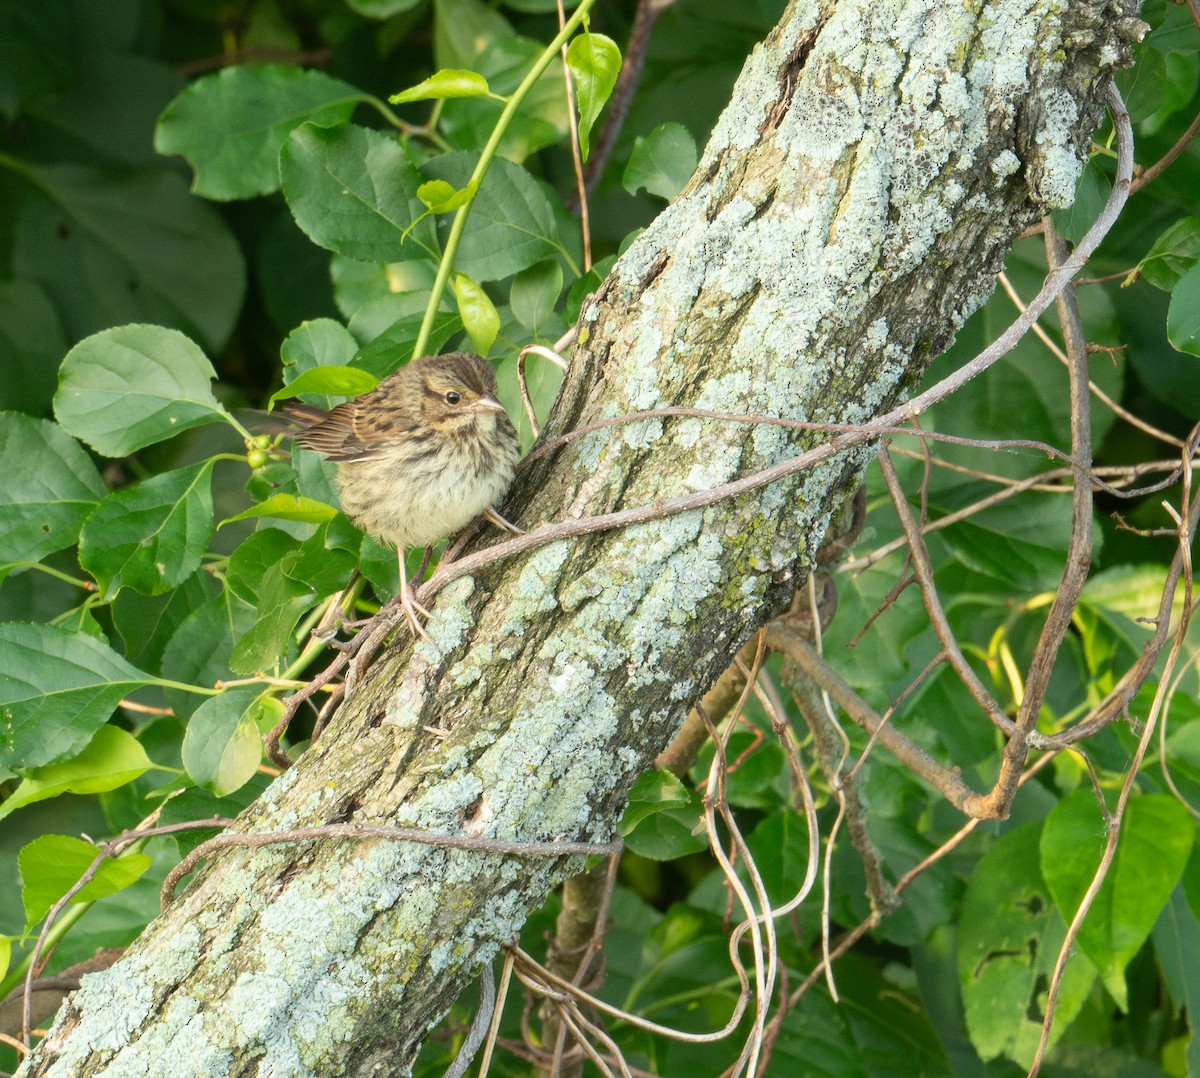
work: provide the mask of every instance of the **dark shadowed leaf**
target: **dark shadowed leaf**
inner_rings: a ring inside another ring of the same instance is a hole
[[[165,324],[197,336],[209,349],[218,350],[227,342],[245,292],[245,266],[238,246],[218,212],[189,193],[182,178],[172,169],[158,168],[116,173],[74,163],[27,165],[39,185],[37,191],[30,189],[15,218],[12,263],[14,272],[39,282],[51,296],[72,337],[80,338],[117,323],[140,322]]]

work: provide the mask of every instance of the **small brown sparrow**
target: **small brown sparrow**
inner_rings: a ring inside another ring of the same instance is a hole
[[[497,397],[493,367],[476,354],[455,353],[418,358],[379,382],[374,389],[329,411],[295,401],[283,404],[285,413],[301,424],[294,443],[324,455],[338,465],[336,481],[344,510],[359,528],[397,547],[401,582],[399,600],[415,632],[428,639],[417,618],[418,605],[406,579],[404,550],[414,546],[431,547],[436,541],[457,532],[481,514],[512,528],[492,511],[511,485],[520,451],[517,433]]]

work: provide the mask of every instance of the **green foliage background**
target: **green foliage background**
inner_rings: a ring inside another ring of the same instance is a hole
[[[538,77],[490,153],[494,124],[559,27],[549,0],[112,0],[0,0],[0,778],[0,996],[20,981],[40,920],[91,860],[81,835],[115,835],[161,808],[161,823],[235,813],[265,788],[260,739],[298,678],[319,669],[324,652],[307,635],[326,601],[361,567],[353,601],[365,612],[396,590],[395,561],[341,516],[321,462],[247,426],[273,395],[355,393],[420,351],[473,346],[497,363],[503,399],[529,441],[516,384],[516,350],[561,335],[624,241],[681,187],[749,49],[779,18],[781,1],[678,0],[657,22],[634,100],[590,204],[594,268],[584,266],[560,65]],[[1023,1074],[1036,1039],[1049,967],[1099,856],[1104,827],[1085,772],[1065,753],[1020,792],[1011,821],[984,825],[910,887],[902,906],[835,967],[840,1005],[817,985],[782,1022],[768,1074]],[[1193,651],[1174,692],[1163,748],[1180,796],[1167,789],[1158,757],[1147,762],[1125,822],[1119,859],[1086,926],[1063,989],[1049,1074],[1200,1074],[1188,1017],[1200,1002],[1200,856],[1192,849],[1200,794],[1200,719]],[[700,1031],[723,1024],[737,992],[725,948],[726,891],[695,828],[703,755],[686,784],[663,772],[639,780],[625,824],[627,846],[607,944],[606,998],[660,1021]],[[1134,276],[1077,290],[1090,341],[1126,349],[1094,357],[1092,378],[1125,408],[1180,438],[1192,427],[1200,387],[1200,153],[1194,145],[1136,198],[1087,271]],[[1066,498],[1032,490],[930,535],[940,591],[958,637],[988,688],[1014,709],[1047,600],[1058,584],[1070,525]],[[1092,575],[1054,675],[1040,729],[1061,730],[1113,685],[1144,644],[1175,540],[1126,528],[1166,529],[1165,492],[1126,503],[1100,498]],[[845,679],[882,711],[939,650],[914,588],[847,649],[905,569],[895,554],[838,578],[841,607],[824,646]],[[1034,338],[931,417],[941,432],[1069,444],[1066,374]],[[1186,7],[1151,0],[1137,66],[1121,78],[1143,166],[1161,158],[1200,108],[1200,34]],[[52,971],[133,939],[155,911],[161,878],[197,837],[150,839],[109,864],[54,925]],[[775,902],[784,903],[804,879],[808,839],[778,745],[735,732],[729,794]],[[950,838],[964,820],[890,757],[874,752],[865,776],[872,834],[893,880]],[[999,741],[946,669],[911,694],[892,721],[980,789],[994,780]],[[632,1062],[661,1074],[718,1073],[738,1049],[678,1044],[618,1025],[614,1034]],[[1100,467],[1163,458],[1163,445],[1098,406],[1093,426]],[[573,60],[594,145],[614,67],[599,37],[574,37]],[[831,918],[847,929],[868,915],[860,861],[840,840],[831,862]],[[1111,159],[1103,131],[1060,232],[1078,240],[1108,193]],[[937,467],[928,486],[928,517],[936,521],[995,489],[979,476]],[[1012,320],[1012,304],[999,294],[971,321],[929,377],[950,371]],[[820,902],[810,897],[781,942],[793,987],[818,960]],[[940,461],[1014,479],[1052,466],[1044,456],[937,447]],[[1086,745],[1109,793],[1127,768],[1137,732],[1120,725]],[[881,482],[873,473],[861,555],[900,534]],[[1046,270],[1039,240],[1020,241],[1006,272],[1027,299]],[[590,28],[625,47],[635,4],[601,0]],[[444,293],[430,303],[458,208],[473,199]],[[530,361],[533,404],[544,416],[561,378],[552,366]],[[525,945],[539,950],[557,908],[553,898],[526,928]],[[420,1073],[440,1074],[453,1050],[432,1041]],[[919,489],[921,460],[897,457],[908,490]],[[814,766],[825,828],[835,807]],[[493,1073],[525,1073],[524,1063],[502,1056]],[[1152,678],[1133,709],[1143,718],[1156,684]]]

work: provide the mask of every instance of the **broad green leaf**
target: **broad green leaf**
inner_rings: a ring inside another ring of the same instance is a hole
[[[495,307],[483,288],[475,281],[463,274],[455,273],[453,280],[453,286],[463,324],[471,340],[473,348],[479,355],[486,357],[499,332],[500,320]]]
[[[398,320],[361,349],[353,360],[352,365],[370,372],[381,378],[393,372],[412,358],[420,326],[423,316],[418,313]],[[438,354],[445,343],[463,328],[461,319],[457,313],[441,312],[435,318],[427,346],[428,354]]]
[[[209,791],[193,786],[164,802],[160,819],[161,825],[207,820],[217,817],[234,818],[265,791],[271,781],[270,777],[260,771],[234,793],[218,798]],[[200,843],[220,832],[220,825],[176,833],[173,837],[179,845],[180,854],[185,854]]]
[[[235,641],[254,624],[255,608],[239,598],[228,588],[196,609],[185,618],[163,651],[162,669],[170,671],[172,680],[204,687],[215,687],[216,681],[231,679],[234,673],[229,664],[229,657]],[[199,706],[203,699],[194,693],[168,688],[165,692],[168,703],[180,719],[187,719]]]
[[[1156,923],[1153,931],[1156,962],[1175,1008],[1176,1015],[1183,1009],[1190,1015],[1200,1012],[1200,966],[1194,960],[1194,956],[1200,953],[1200,927],[1193,908],[1178,888],[1172,894]],[[1186,1074],[1200,1074],[1200,1038],[1190,1036],[1186,1049]],[[1181,1068],[1173,1073],[1184,1073]]]
[[[1053,212],[1053,221],[1057,230],[1068,242],[1076,243],[1083,237],[1099,215],[1111,192],[1111,182],[1093,157],[1087,162],[1082,170],[1077,184],[1076,195],[1071,205]]]
[[[56,417],[63,428],[107,457],[120,457],[193,427],[224,419],[228,414],[212,393],[210,382],[216,376],[211,364],[199,347],[178,331],[150,325],[123,325],[96,333],[77,344],[64,358],[54,404]]]
[[[475,71],[459,69],[446,69],[438,72],[414,86],[390,96],[389,100],[393,105],[423,100],[486,96],[491,92],[486,79]]]
[[[425,209],[416,193],[421,180],[400,142],[384,133],[352,125],[329,129],[309,123],[292,130],[280,153],[280,171],[284,194],[300,228],[318,245],[356,260],[385,263],[439,257],[440,252],[433,223],[428,219],[418,222]]]
[[[71,759],[30,769],[17,787],[0,807],[0,820],[20,807],[67,793],[90,794],[112,790],[127,784],[155,766],[132,734],[118,727],[106,724],[99,728],[83,750]]]
[[[252,628],[238,640],[229,662],[235,672],[248,673],[272,667],[290,650],[297,621],[311,607],[346,584],[355,568],[355,555],[344,549],[328,545],[329,531],[323,528],[303,543],[300,549],[285,556],[267,569],[262,578],[256,619]]]
[[[1167,334],[1170,344],[1179,351],[1200,357],[1200,263],[1197,263],[1181,277],[1172,290],[1167,322]]]
[[[348,6],[359,13],[368,17],[382,20],[411,9],[424,2],[424,0],[346,0]]]
[[[74,164],[24,164],[39,185],[28,190],[13,225],[12,272],[39,282],[56,304],[71,337],[78,339],[118,323],[156,323],[181,329],[215,351],[223,348],[240,310],[245,290],[245,266],[239,247],[218,212],[189,193],[182,178],[170,168],[115,172]]]
[[[510,117],[497,149],[498,155],[519,164],[537,150],[560,141],[567,136],[570,119],[566,105],[561,67],[551,63],[528,91],[518,111]],[[472,67],[486,78],[494,95],[511,95],[519,86],[542,51],[543,44],[529,39],[506,36],[495,38],[472,63]],[[479,148],[489,141],[506,103],[492,96],[447,100],[442,110],[439,127],[454,146],[463,149]]]
[[[31,929],[44,918],[52,906],[71,890],[101,853],[100,847],[81,839],[63,835],[43,835],[24,846],[18,857],[27,930]],[[118,858],[105,857],[100,862],[90,880],[72,896],[69,904],[94,901],[122,890],[133,883],[150,867],[151,858],[143,854],[128,852]]]
[[[273,64],[257,66],[235,65],[199,79],[182,92],[165,110],[155,131],[155,147],[160,154],[185,156],[195,172],[194,192],[215,200],[243,199],[271,193],[279,188],[279,151],[289,133],[306,120],[327,128],[347,121],[358,102],[368,100],[368,95],[347,83],[316,70]]]
[[[420,185],[417,193],[419,198],[428,209],[435,213],[445,213],[457,209],[471,200],[477,191],[477,184],[473,181],[460,191],[443,180],[432,180]]]
[[[255,532],[246,538],[230,556],[226,572],[226,584],[238,597],[251,604],[257,604],[262,580],[267,569],[298,548],[300,544],[297,539],[278,528],[268,527]]]
[[[706,848],[708,841],[702,831],[696,833],[703,813],[699,795],[686,787],[668,771],[649,771],[639,777],[631,788],[629,802],[618,828],[628,848],[642,856],[655,860],[668,860]]]
[[[185,619],[212,597],[217,586],[211,575],[200,570],[174,588],[158,596],[146,596],[130,589],[121,589],[110,607],[113,624],[121,639],[123,655],[133,664],[151,673],[163,675],[161,664],[163,652]]]
[[[958,926],[958,968],[967,1029],[975,1049],[985,1062],[1003,1054],[1028,1067],[1041,1034],[1045,985],[1053,970],[1066,930],[1040,872],[1038,851],[1040,823],[1030,823],[1002,836],[973,868],[962,902]],[[1084,956],[1077,955],[1066,965],[1049,1042],[1053,1045],[1080,1010],[1097,974]]]
[[[1114,860],[1077,937],[1080,948],[1100,970],[1106,987],[1123,1010],[1127,1009],[1124,969],[1144,943],[1169,896],[1179,882],[1195,839],[1195,825],[1187,809],[1171,796],[1147,794],[1129,799]],[[1097,870],[1105,843],[1105,825],[1091,788],[1078,790],[1058,803],[1045,822],[1040,844],[1042,871],[1058,909],[1065,921],[1073,917]]]
[[[154,678],[129,664],[102,641],[85,633],[75,633],[43,624],[0,623],[0,666],[7,675],[0,679],[0,767],[25,768],[47,764],[76,754],[108,720],[121,698],[138,687],[154,682]]]
[[[471,67],[476,56],[494,39],[513,35],[514,31],[510,23],[490,6],[479,0],[434,0],[434,62],[439,69],[462,69]]]
[[[309,523],[323,523],[337,516],[337,508],[310,498],[284,493],[280,493],[271,496],[263,502],[221,522],[221,527],[234,521],[258,517],[265,517]]]
[[[556,225],[553,208],[540,186],[528,171],[506,160],[496,159],[492,163],[474,199],[455,260],[455,270],[483,282],[510,276],[555,252]],[[472,153],[454,153],[433,159],[422,166],[422,172],[430,178],[446,180],[455,190],[467,187],[478,156]],[[438,227],[448,230],[450,218],[441,218]]]
[[[615,42],[603,35],[584,32],[570,42],[567,51],[567,63],[571,72],[579,117],[579,138],[583,160],[588,159],[590,132],[615,85],[621,67],[621,53]]]
[[[58,366],[69,345],[60,317],[44,288],[29,279],[0,282],[0,367],[5,373],[0,383],[0,410],[21,411],[39,417],[47,412],[56,387]]]
[[[1166,291],[1171,291],[1182,276],[1200,261],[1200,216],[1189,216],[1176,221],[1161,234],[1147,253],[1138,264],[1137,271],[1152,285]]]
[[[773,904],[781,905],[792,900],[804,885],[810,865],[808,829],[803,816],[790,807],[779,808],[763,819],[747,837],[747,843]]]
[[[106,487],[91,459],[79,444],[54,423],[17,413],[0,412],[0,458],[7,462],[21,462],[20,467],[5,467],[0,475],[0,564],[18,561],[38,561],[50,553],[75,544],[84,520],[106,494]]]
[[[252,688],[233,689],[205,701],[190,717],[182,747],[183,764],[191,778],[199,785],[219,796],[228,795],[243,786],[255,773],[261,761],[263,748],[256,717],[261,711],[259,690]]]
[[[357,396],[372,389],[379,382],[375,376],[358,368],[331,365],[311,368],[302,372],[270,397],[270,403],[308,393],[312,393],[336,396]]]
[[[518,273],[511,284],[510,303],[515,318],[525,327],[536,335],[538,330],[552,315],[563,285],[562,267],[557,260],[547,259]]]
[[[623,186],[633,196],[644,187],[648,193],[670,200],[680,192],[694,173],[697,165],[697,151],[695,141],[688,130],[679,123],[667,122],[655,128],[647,137],[637,137],[622,179]]]
[[[282,344],[280,350],[283,363],[283,379],[286,387],[307,371],[323,367],[343,367],[349,364],[358,350],[358,343],[346,327],[333,319],[321,318],[304,322],[290,333]]]
[[[102,599],[110,599],[124,586],[148,595],[158,594],[182,582],[198,569],[214,529],[213,504],[211,484],[213,459],[164,473],[110,494],[88,518],[80,535],[80,563],[101,585]]]
[[[526,385],[536,415],[544,421],[553,405],[565,375],[559,367],[537,355],[531,354],[526,357],[525,369]],[[516,356],[506,356],[497,367],[497,395],[517,427],[523,446],[527,448],[533,442],[533,435],[524,409],[518,381]]]
[[[37,103],[34,110],[38,118],[103,160],[128,168],[160,165],[149,136],[165,106],[187,85],[184,76],[162,59],[137,54],[141,50],[115,41],[102,45],[94,39],[82,38],[86,44],[71,55],[75,68],[71,86],[66,93]],[[76,32],[86,36],[87,30],[81,26]]]

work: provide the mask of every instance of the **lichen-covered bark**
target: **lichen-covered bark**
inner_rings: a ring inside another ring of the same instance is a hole
[[[689,187],[624,256],[581,316],[579,343],[548,436],[599,418],[667,404],[837,422],[864,422],[896,402],[987,293],[1014,235],[1049,208],[1069,203],[1109,67],[1123,60],[1137,31],[1130,0],[1037,3],[1033,0],[816,0],[793,3],[775,32],[750,58]],[[805,573],[828,520],[866,461],[860,452],[738,499],[623,530],[550,544],[444,590],[428,626],[433,642],[380,659],[319,743],[248,812],[239,826],[264,831],[329,821],[383,822],[502,838],[609,840],[631,782],[666,744],[682,715],[748,634],[776,612]],[[354,1075],[403,1073],[426,1033],[473,974],[578,860],[504,857],[371,839],[224,852],[111,970],[87,978],[20,1075]],[[674,418],[598,430],[526,469],[505,511],[525,528],[700,490],[796,455],[806,440],[780,428]]]

